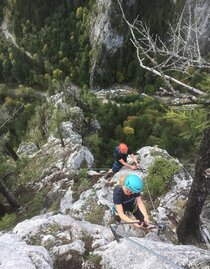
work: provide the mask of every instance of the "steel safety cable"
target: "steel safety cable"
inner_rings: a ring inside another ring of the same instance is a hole
[[[153,255],[157,257],[163,261],[167,264],[172,266],[173,268],[178,269],[184,269],[184,267],[183,267],[179,265],[178,265],[172,261],[171,261],[167,259],[163,256],[150,249],[145,246],[142,245],[138,242],[137,242],[134,240],[126,236],[125,236],[121,233],[115,229],[115,233],[120,236],[131,242],[135,244],[142,249],[146,250],[147,251]]]

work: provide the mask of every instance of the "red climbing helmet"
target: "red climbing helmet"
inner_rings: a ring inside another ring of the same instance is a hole
[[[119,145],[120,152],[123,153],[127,153],[128,149],[128,146],[126,144],[122,143]]]

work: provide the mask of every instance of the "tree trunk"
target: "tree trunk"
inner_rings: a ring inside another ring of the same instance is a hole
[[[12,192],[9,191],[3,183],[1,179],[0,181],[0,191],[2,194],[7,200],[9,204],[13,207],[19,208],[21,206],[20,204],[15,197]]]
[[[8,142],[7,142],[2,145],[4,146],[2,146],[5,153],[7,155],[13,159],[15,161],[17,161],[19,158],[15,151],[13,149]]]
[[[7,212],[6,208],[1,202],[0,204],[0,217],[3,217]]]
[[[65,144],[63,138],[62,132],[60,127],[58,123],[58,131],[61,143],[62,147],[65,148]]]
[[[208,192],[207,185],[209,179],[205,175],[206,169],[210,168],[210,128],[207,128],[205,131],[201,142],[197,160],[195,166],[195,176],[191,188],[185,210],[184,216],[179,225],[177,231],[178,238],[181,243],[185,244],[189,244],[195,241],[199,242],[201,241],[200,226],[200,216],[202,209],[204,203]]]

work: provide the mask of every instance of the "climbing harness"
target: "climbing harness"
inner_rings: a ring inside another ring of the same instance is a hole
[[[163,261],[167,264],[171,266],[176,269],[185,269],[181,266],[180,266],[173,262],[167,259],[163,256],[144,246],[132,239],[124,235],[118,231],[115,229],[117,229],[117,225],[115,224],[111,224],[110,227],[113,234],[115,238],[118,243],[120,242],[120,238],[124,238],[137,245],[138,247],[147,251],[153,255],[157,257]],[[125,223],[128,224],[130,223]],[[124,222],[123,224],[125,224]]]

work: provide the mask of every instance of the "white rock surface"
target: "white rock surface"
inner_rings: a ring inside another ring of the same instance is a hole
[[[36,246],[28,245],[23,241],[15,234],[9,234],[7,233],[0,236],[0,268],[3,269],[52,269],[52,261],[50,256],[46,249],[41,246]]]
[[[101,249],[95,252],[102,256],[102,264],[104,268],[109,269],[125,268],[128,269],[137,269],[141,268],[148,269],[182,269],[186,268],[197,269],[209,269],[210,255],[210,251],[204,250],[191,246],[181,246],[179,245],[175,246],[171,244],[157,242],[148,240],[141,238],[132,238],[128,239],[124,238],[118,244],[116,241],[112,242],[105,246],[101,247]]]

